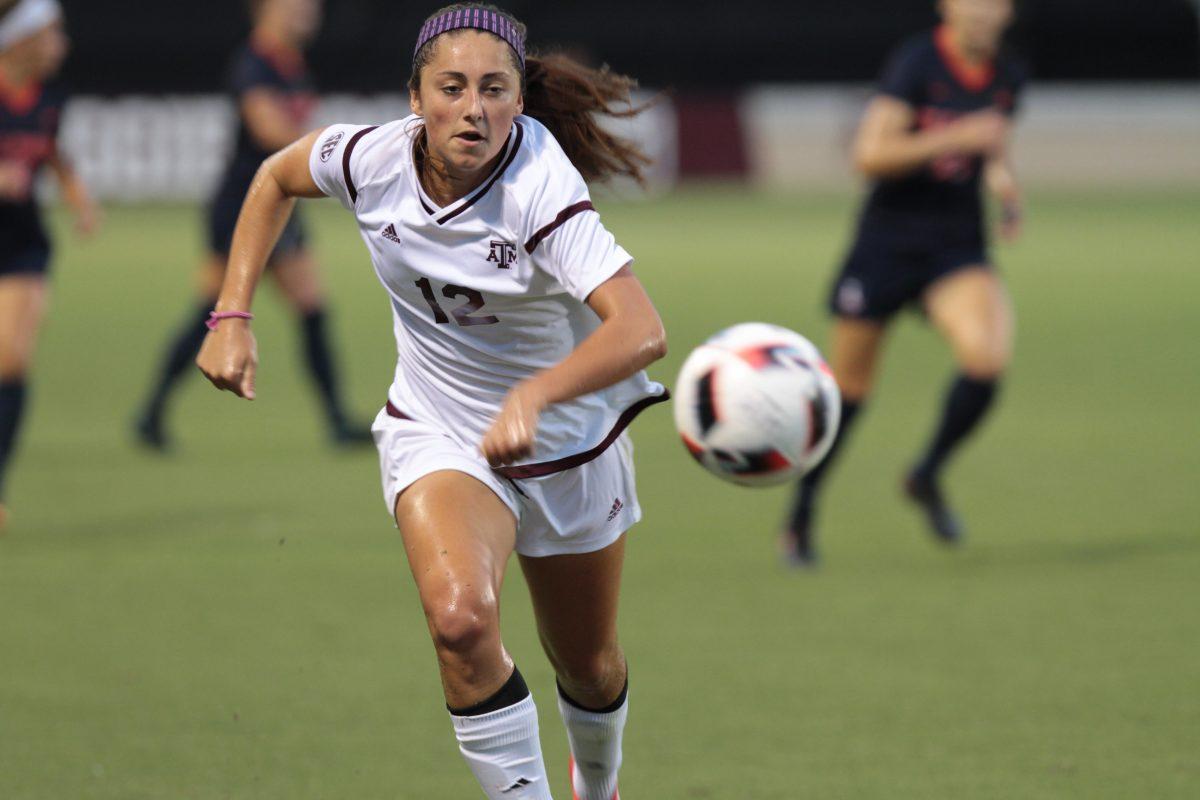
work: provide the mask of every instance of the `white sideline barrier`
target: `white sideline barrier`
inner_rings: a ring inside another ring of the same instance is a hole
[[[72,98],[65,110],[60,142],[65,152],[72,158],[84,180],[98,198],[122,202],[161,201],[196,201],[206,199],[215,187],[233,144],[236,122],[232,102],[223,95],[204,96],[129,96],[110,99],[84,96]],[[639,142],[656,161],[650,176],[652,187],[666,188],[674,184],[678,162],[674,113],[669,104],[661,104],[633,120],[614,122],[613,128]],[[312,123],[316,127],[334,122],[375,123],[396,119],[409,113],[406,93],[367,96],[333,95],[323,97]],[[609,191],[623,197],[635,196],[641,191],[619,182]]]
[[[1024,182],[1029,186],[1086,187],[1147,185],[1200,188],[1200,85],[1180,85],[1075,87],[1063,85],[1033,86],[1025,96],[1015,144],[1015,160]],[[765,86],[748,91],[741,104],[753,183],[771,188],[844,187],[855,182],[847,155],[854,130],[871,92],[870,88]]]

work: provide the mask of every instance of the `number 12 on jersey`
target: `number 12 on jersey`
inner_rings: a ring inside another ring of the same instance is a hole
[[[442,288],[441,293],[444,298],[451,300],[463,296],[467,301],[451,309],[450,314],[460,326],[486,325],[499,323],[499,318],[493,315],[472,315],[484,306],[485,300],[479,291],[458,285],[448,284]],[[433,287],[427,277],[414,281],[432,310],[436,324],[448,324],[450,320],[446,313],[439,304],[434,292]]]

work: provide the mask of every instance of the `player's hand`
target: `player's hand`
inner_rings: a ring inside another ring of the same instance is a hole
[[[255,376],[258,362],[256,341],[247,321],[238,319],[224,319],[205,339],[196,362],[202,372],[218,389],[230,391],[248,400],[255,399]]]
[[[481,442],[480,450],[493,468],[513,463],[530,455],[533,450],[540,414],[547,404],[542,394],[531,381],[526,381],[514,387],[507,396],[503,406]]]
[[[1001,113],[993,108],[964,115],[949,126],[955,148],[961,151],[987,156],[993,156],[1003,151],[1008,135],[1008,119]]]
[[[1001,200],[1000,218],[998,224],[998,230],[1001,240],[1007,243],[1013,243],[1019,239],[1023,230],[1023,206],[1018,198]]]
[[[98,206],[89,201],[79,207],[76,211],[75,222],[76,229],[79,235],[85,238],[90,238],[98,232],[102,222],[102,215]]]
[[[26,200],[29,196],[32,180],[32,175],[29,169],[24,164],[14,161],[0,161],[0,199],[18,202]]]

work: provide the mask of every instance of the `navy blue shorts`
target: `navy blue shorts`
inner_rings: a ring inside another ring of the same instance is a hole
[[[0,277],[15,275],[42,275],[48,272],[51,255],[51,250],[48,244],[31,244],[13,252],[6,252],[0,253]]]
[[[230,192],[220,192],[209,206],[207,215],[208,243],[211,252],[227,257],[230,251],[234,231],[244,197],[244,193],[235,197]],[[306,228],[297,208],[286,225],[269,259],[269,263],[281,257],[288,256],[304,248],[307,240]]]
[[[862,228],[834,283],[829,299],[829,309],[835,316],[884,321],[907,305],[912,305],[923,311],[920,304],[928,287],[944,276],[970,266],[991,266],[986,246],[981,238],[970,237],[957,241],[916,241],[904,236]]]

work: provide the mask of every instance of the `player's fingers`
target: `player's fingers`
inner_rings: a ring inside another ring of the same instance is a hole
[[[256,396],[255,384],[256,370],[256,364],[254,360],[250,360],[246,367],[241,379],[238,393],[244,398],[248,400],[254,400]]]

